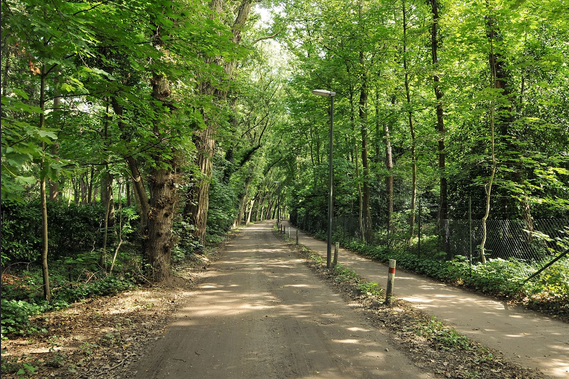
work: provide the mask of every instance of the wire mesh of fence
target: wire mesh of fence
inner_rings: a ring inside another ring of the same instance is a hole
[[[390,228],[387,221],[378,218],[373,221],[376,243],[416,251],[417,255],[429,258],[453,259],[458,256],[465,257],[475,264],[481,261],[480,248],[483,236],[482,219],[451,219],[439,221],[436,213],[424,206],[424,212],[418,211],[416,215],[416,224],[413,236],[411,234],[407,214],[392,221]],[[508,219],[506,220],[486,220],[487,233],[485,247],[485,258],[492,259],[516,260],[528,263],[528,276],[569,248],[569,219],[534,219],[530,220]],[[353,238],[361,238],[362,234],[359,217],[351,215],[335,216],[333,228],[335,232]],[[304,230],[314,233],[326,231],[326,219],[312,216],[301,217],[296,220],[297,225]],[[561,262],[569,261],[569,257],[564,257]]]

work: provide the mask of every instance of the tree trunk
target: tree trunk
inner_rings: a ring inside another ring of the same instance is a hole
[[[80,201],[80,194],[81,196],[80,189],[80,178],[77,178],[77,177],[72,180],[73,190],[73,200],[75,205],[79,205]]]
[[[57,201],[60,195],[59,188],[59,183],[56,179],[55,181],[50,181],[49,190],[49,201]],[[59,115],[61,103],[61,97],[56,89],[55,96],[53,102],[53,109],[54,113],[57,118],[56,123],[58,128],[60,125],[60,117]],[[55,142],[51,147],[51,152],[52,156],[54,156],[56,161],[59,161],[59,143]],[[60,74],[59,72],[55,79],[54,87],[57,88],[59,82]]]
[[[217,127],[217,122],[214,117],[209,117],[205,117],[207,126],[205,130],[196,132],[194,140],[196,147],[198,151],[197,164],[200,170],[200,176],[195,179],[195,185],[188,190],[186,205],[184,209],[184,214],[195,227],[195,235],[204,245],[206,232],[209,207],[209,192],[212,175],[212,162],[215,146],[215,138]],[[235,12],[236,16],[232,26],[233,42],[238,45],[241,40],[241,35],[242,29],[247,20],[253,4],[253,0],[242,0]],[[200,85],[200,93],[207,96],[212,96],[221,102],[225,101],[227,91],[217,89],[211,84],[203,81]],[[224,62],[222,57],[216,57],[206,60],[206,63],[213,63],[222,66],[227,75],[227,77],[231,79],[235,64],[232,62]],[[222,0],[211,0],[210,7],[212,11],[212,17],[216,17],[223,18],[224,5]]]
[[[170,167],[165,169],[155,169],[151,174],[150,184],[152,195],[150,199],[150,214],[148,218],[147,236],[144,242],[144,249],[146,258],[151,267],[151,280],[155,282],[160,282],[169,279],[171,275],[170,265],[171,261],[172,237],[172,230],[174,217],[176,197],[176,180],[172,161]]]
[[[166,145],[164,148],[168,154],[158,154],[153,157],[155,163],[149,172],[149,184],[151,196],[148,204],[149,210],[147,224],[147,233],[144,243],[144,250],[145,256],[151,268],[151,280],[155,282],[161,282],[169,279],[171,275],[170,265],[171,261],[171,250],[173,246],[172,231],[174,222],[175,206],[177,198],[176,153],[175,148]],[[151,81],[153,99],[165,105],[171,93],[168,79],[162,74],[154,73]],[[162,119],[154,119],[154,134],[160,138]],[[159,35],[156,40],[161,43]],[[163,155],[171,156],[165,159]]]
[[[43,286],[44,298],[47,302],[51,302],[51,294],[48,261],[49,242],[48,229],[47,197],[46,188],[46,179],[44,175],[40,180],[41,214],[42,212],[42,251],[41,256],[42,266]],[[42,111],[40,114],[39,129],[45,129],[45,105],[46,73],[45,66],[42,67],[40,82],[40,107]],[[42,169],[44,168],[46,163],[42,157]],[[45,142],[42,142],[42,151],[46,148]]]
[[[114,225],[114,214],[113,183],[113,176],[109,173],[108,169],[103,174],[101,182],[102,194],[102,203],[104,207],[105,211],[103,245],[99,263],[106,271],[107,265],[107,252],[108,236],[109,228]]]
[[[129,169],[134,189],[140,208],[141,226],[141,230],[145,230],[148,220],[148,216],[150,210],[148,196],[143,181],[137,160],[131,155],[125,157],[125,160]],[[124,110],[122,106],[114,95],[111,99],[111,104],[114,112],[117,116],[118,120],[117,121],[119,129],[123,132],[122,138],[128,141],[128,137],[125,137],[126,127],[123,120]]]
[[[362,240],[365,241],[364,230],[365,232],[364,221],[364,216],[363,195],[361,181],[361,174],[359,166],[359,161],[358,142],[356,138],[355,122],[355,111],[356,113],[354,102],[354,91],[350,88],[350,117],[351,133],[354,137],[353,145],[354,147],[352,155],[352,160],[355,165],[358,196],[358,222]],[[349,64],[347,67],[349,73]]]
[[[212,161],[215,148],[215,128],[211,120],[205,129],[196,133],[196,137],[194,140],[198,153],[197,164],[200,171],[199,177],[195,181],[195,183],[188,192],[184,213],[192,225],[196,226],[194,234],[204,246],[205,244],[205,239],[209,206],[209,191],[212,175],[213,165]]]
[[[489,54],[489,62],[493,77],[491,85],[498,90],[502,99],[497,106],[494,114],[496,131],[500,132],[497,136],[501,152],[501,165],[506,166],[504,177],[502,179],[509,180],[523,188],[524,179],[522,164],[518,154],[519,149],[513,141],[514,137],[510,128],[514,121],[514,116],[513,105],[515,101],[512,91],[512,82],[507,65],[507,61],[499,50],[499,46],[503,43],[503,39],[500,27],[493,14],[493,10],[491,6],[491,1],[487,0],[488,13],[486,31],[487,37],[493,46]],[[515,216],[527,219],[526,203],[522,200],[520,205],[517,200],[509,194],[502,194],[501,201],[504,218],[513,217],[509,215],[510,210],[521,209],[522,213]]]
[[[93,185],[94,171],[94,167],[92,166],[91,165],[90,172],[88,187],[88,203],[91,204],[95,203],[95,202],[93,198]]]
[[[234,227],[236,227],[242,225],[244,221],[245,217],[246,209],[248,201],[248,195],[246,194],[241,197],[241,198],[239,202],[239,207],[238,214],[235,220],[234,221]]]
[[[437,101],[436,106],[438,141],[438,159],[439,173],[440,177],[439,182],[440,191],[439,204],[438,226],[442,239],[443,251],[446,252],[448,261],[453,258],[450,249],[450,238],[448,228],[448,189],[446,174],[446,165],[445,138],[446,132],[444,122],[444,110],[442,100],[444,95],[440,87],[440,78],[438,74],[439,69],[438,64],[438,49],[441,42],[438,36],[439,16],[439,9],[438,0],[431,0],[432,25],[431,30],[431,51],[434,74],[433,73],[434,90]]]
[[[363,52],[360,52],[360,61],[363,71],[359,102],[359,120],[360,124],[362,141],[361,140],[362,148],[361,154],[362,162],[362,174],[363,184],[362,192],[363,226],[363,237],[366,242],[371,242],[372,238],[372,230],[370,206],[370,178],[368,156],[368,146],[367,148],[368,138],[367,111],[368,88],[367,81],[367,74],[365,70],[365,60]]]
[[[410,227],[410,232],[409,243],[410,245],[414,236],[416,206],[417,190],[417,170],[416,147],[415,131],[413,121],[413,116],[410,93],[407,53],[407,38],[406,1],[402,0],[403,26],[403,49],[404,75],[404,80],[408,111],[408,121],[411,138],[411,149],[412,171],[412,189],[411,204]]]
[[[251,215],[252,217],[253,210],[255,203],[255,198],[251,200],[250,207],[248,213],[246,224],[249,224],[251,221]]]
[[[80,186],[81,200],[81,204],[83,205],[87,205],[88,203],[88,184],[86,178],[86,174],[83,173],[80,178]]]
[[[385,179],[387,200],[388,200],[388,229],[390,234],[394,233],[395,229],[393,220],[394,208],[394,176],[393,171],[394,167],[390,133],[390,129],[389,120],[384,120],[384,131],[385,153],[385,166],[388,173]],[[395,104],[395,95],[392,98],[392,103]]]
[[[497,166],[497,162],[495,150],[495,99],[492,98],[490,106],[491,150],[492,167],[489,180],[485,187],[486,195],[485,214],[482,219],[482,225],[483,233],[480,245],[480,258],[482,263],[486,263],[485,249],[485,245],[487,238],[487,221],[490,211],[491,195]],[[489,62],[490,72],[490,85],[495,88],[501,84],[497,84],[497,72],[498,70],[497,61],[494,48],[495,38],[495,33],[491,14],[488,23],[488,34],[490,46]],[[490,13],[492,11],[488,9]]]

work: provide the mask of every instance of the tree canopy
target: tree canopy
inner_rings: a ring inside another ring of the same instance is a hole
[[[179,251],[197,251],[235,225],[262,219],[286,217],[312,231],[324,230],[327,211],[329,99],[310,94],[320,88],[336,92],[334,114],[334,214],[339,228],[354,230],[366,242],[399,240],[411,245],[421,234],[421,204],[428,204],[436,222],[437,248],[453,258],[448,221],[467,218],[470,203],[472,217],[482,220],[484,231],[489,220],[520,220],[531,239],[536,219],[569,219],[569,26],[565,1],[505,0],[464,1],[304,0],[254,2],[250,0],[101,1],[65,1],[7,0],[2,2],[2,203],[35,204],[43,209],[43,263],[47,272],[49,233],[48,209],[56,204],[103,205],[105,231],[113,223],[119,197],[135,205],[140,224],[135,229],[152,281],[168,280],[172,255]],[[477,254],[482,261],[494,253],[485,250],[486,232]],[[2,251],[2,265],[18,257]],[[100,264],[109,261],[104,245]]]

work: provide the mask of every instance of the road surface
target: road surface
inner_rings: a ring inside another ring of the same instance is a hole
[[[388,344],[386,336],[380,331],[371,327],[366,320],[313,274],[303,263],[272,231],[273,222],[265,222],[244,228],[237,237],[227,245],[223,258],[211,266],[206,277],[177,314],[165,333],[133,367],[137,378],[206,378],[210,379],[293,378],[433,378],[430,374],[422,373],[404,355]]]
[[[537,368],[551,378],[569,379],[569,324],[551,318],[542,314],[517,307],[511,307],[506,303],[462,289],[450,286],[422,276],[410,273],[397,269],[394,287],[394,295],[409,302],[416,308],[420,309],[453,327],[462,334],[488,347],[501,351],[507,359],[527,368]],[[352,268],[363,278],[378,283],[385,289],[387,281],[388,268],[383,264],[357,255],[345,249],[340,249],[338,262],[344,266]],[[326,243],[299,232],[299,243],[326,258]],[[294,238],[296,229],[292,228],[285,222],[287,235],[290,231]]]

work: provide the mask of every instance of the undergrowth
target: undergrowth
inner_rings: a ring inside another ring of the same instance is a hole
[[[31,335],[45,331],[34,327],[30,322],[30,317],[46,312],[68,308],[73,303],[90,297],[113,295],[136,286],[138,281],[132,274],[133,264],[131,255],[127,252],[121,254],[115,265],[116,269],[115,274],[110,274],[104,269],[98,266],[99,252],[95,251],[90,253],[78,254],[76,258],[67,258],[51,262],[50,268],[51,302],[45,301],[43,295],[43,281],[41,267],[32,264],[24,270],[12,273],[2,273],[1,328],[1,340],[11,337]]]
[[[361,240],[342,238],[340,242],[342,246],[363,255],[382,262],[386,262],[390,259],[396,259],[398,268],[404,269],[452,284],[467,287],[483,293],[502,298],[533,308],[547,311],[554,316],[569,321],[569,259],[561,260],[548,268],[534,279],[526,281],[530,273],[538,270],[541,266],[514,259],[489,259],[485,264],[479,263],[471,264],[465,256],[457,256],[451,261],[444,260],[444,253],[436,253],[429,256],[418,257],[416,253],[402,249],[397,251],[390,250],[384,246],[376,246],[363,243]]]

